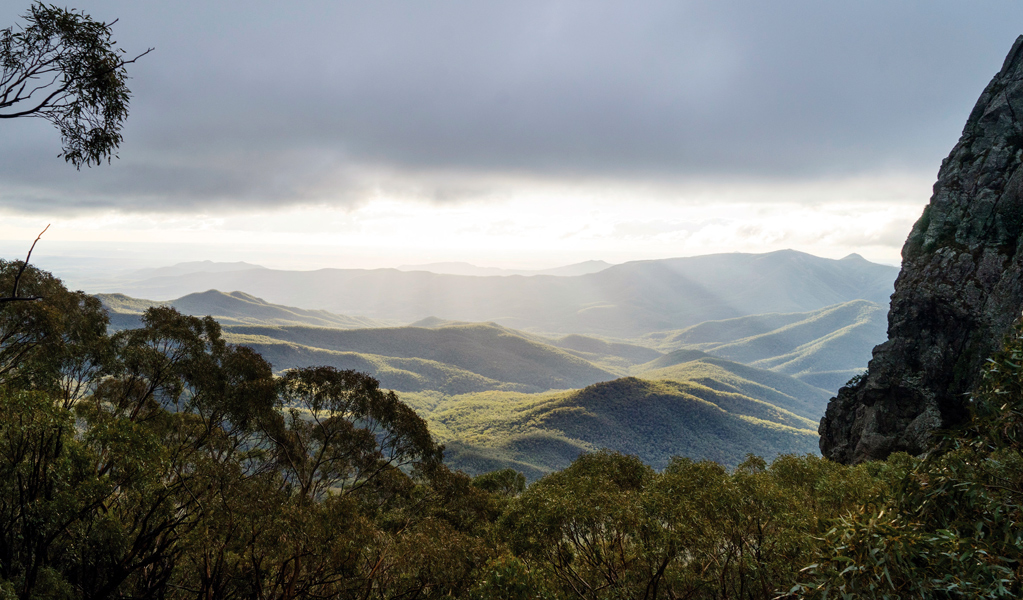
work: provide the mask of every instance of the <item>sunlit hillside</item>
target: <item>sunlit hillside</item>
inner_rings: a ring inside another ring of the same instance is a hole
[[[883,336],[883,309],[870,301],[856,300],[805,313],[772,313],[705,322],[683,329],[649,333],[630,339],[574,334],[554,336],[516,330],[493,323],[470,323],[431,317],[406,326],[379,327],[370,319],[276,305],[241,292],[226,294],[212,290],[166,302],[140,300],[121,295],[100,295],[115,329],[139,326],[145,308],[167,304],[189,314],[214,316],[222,324],[226,341],[255,348],[279,373],[289,369],[325,365],[368,373],[413,405],[447,447],[447,462],[474,474],[509,465],[534,477],[566,466],[577,454],[605,448],[635,454],[650,464],[663,465],[674,453],[736,465],[748,452],[769,457],[784,452],[816,452],[816,427],[827,401],[841,383],[863,370],[871,349]]]
[[[565,467],[581,453],[604,448],[637,456],[656,468],[663,468],[672,455],[714,460],[730,467],[739,463],[750,452],[770,458],[781,453],[803,454],[816,452],[816,422],[746,394],[718,389],[689,380],[652,380],[627,377],[573,391],[531,395],[502,392],[488,392],[437,399],[426,394],[410,394],[406,398],[425,415],[435,433],[448,446],[447,461],[453,466],[475,474],[509,466],[525,472],[531,478]]]

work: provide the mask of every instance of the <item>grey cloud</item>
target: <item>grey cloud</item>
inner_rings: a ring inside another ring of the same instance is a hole
[[[725,0],[616,2],[535,0],[398,2],[153,1],[112,0],[87,8],[97,19],[118,19],[117,38],[130,53],[156,46],[157,50],[132,67],[134,98],[119,162],[78,174],[57,159],[58,135],[43,123],[4,127],[0,145],[0,203],[25,210],[109,206],[132,210],[183,210],[306,202],[330,188],[334,202],[352,204],[382,186],[402,186],[402,174],[448,173],[452,176],[420,177],[422,197],[443,202],[488,194],[476,181],[482,173],[551,178],[683,179],[694,175],[796,178],[894,168],[933,171],[955,140],[976,97],[996,70],[1018,32],[1023,5],[1009,0],[975,3],[946,1],[738,2]],[[22,6],[0,8],[0,24],[13,23]],[[383,182],[359,175],[374,168],[391,174]]]

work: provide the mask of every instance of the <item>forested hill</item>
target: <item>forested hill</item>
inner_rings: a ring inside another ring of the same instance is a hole
[[[142,316],[147,309],[154,306],[170,306],[187,316],[213,316],[223,325],[259,324],[298,325],[344,329],[382,327],[393,323],[366,318],[334,314],[323,310],[307,310],[294,307],[277,305],[238,291],[226,293],[215,290],[208,290],[204,292],[191,294],[169,301],[157,301],[130,297],[120,293],[96,294],[108,312],[111,327],[115,330],[136,328],[142,325]]]
[[[429,318],[404,327],[388,327],[376,320],[272,304],[240,292],[224,293],[213,290],[165,302],[131,298],[118,293],[97,295],[107,309],[113,330],[139,327],[144,309],[167,304],[190,316],[210,315],[220,322],[229,341],[257,348],[277,370],[324,364],[371,373],[386,387],[400,391],[436,390],[454,394],[488,390],[533,392],[577,387],[675,364],[690,349],[790,375],[810,385],[834,393],[839,386],[863,371],[873,347],[884,340],[886,321],[884,307],[861,299],[805,313],[775,313],[706,322],[685,329],[651,333],[631,340],[614,341],[575,333],[562,336],[533,334],[490,323],[468,323]]]
[[[274,303],[410,323],[428,317],[465,321],[491,321],[510,327],[532,331],[633,337],[652,332],[679,329],[703,322],[764,313],[805,312],[860,298],[886,306],[898,269],[871,263],[854,254],[838,261],[788,250],[764,254],[726,254],[624,263],[593,273],[571,277],[539,276],[475,277],[399,271],[394,269],[291,271],[252,269],[218,273],[203,272],[152,278],[118,284],[117,293],[162,300],[211,289],[240,290]]]
[[[656,468],[664,468],[673,455],[712,460],[727,466],[735,466],[751,452],[771,459],[781,453],[816,454],[816,420],[799,414],[820,413],[829,394],[784,375],[779,375],[719,359],[694,357],[685,367],[594,384],[583,389],[542,394],[491,392],[452,396],[431,404],[429,395],[407,394],[403,396],[429,421],[431,429],[447,447],[445,462],[472,474],[510,466],[532,478],[563,468],[580,454],[605,448],[634,455]]]
[[[369,373],[410,403],[447,447],[446,463],[474,474],[511,466],[533,478],[565,467],[581,453],[606,448],[637,455],[648,464],[662,466],[676,453],[735,466],[748,452],[768,457],[787,452],[816,452],[816,425],[837,385],[863,370],[873,345],[883,340],[884,309],[873,302],[855,300],[809,312],[764,314],[709,322],[626,340],[603,339],[589,335],[540,335],[489,323],[467,323],[429,317],[406,327],[359,327],[370,319],[272,304],[241,292],[225,293],[210,290],[166,303],[195,315],[209,314],[222,323],[225,342],[253,347],[278,371],[323,365]],[[139,326],[144,308],[162,303],[119,295],[99,295],[116,327]]]

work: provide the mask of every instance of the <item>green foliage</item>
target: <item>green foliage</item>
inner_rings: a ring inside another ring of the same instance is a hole
[[[121,127],[128,114],[129,92],[126,65],[137,59],[125,60],[124,51],[115,48],[110,23],[95,21],[88,14],[35,2],[23,17],[27,24],[17,29],[10,27],[0,31],[0,111],[0,118],[39,117],[50,121],[61,133],[64,159],[76,167],[98,165],[105,159],[109,162],[122,140]]]
[[[492,493],[507,497],[513,497],[519,495],[525,490],[526,484],[526,479],[523,474],[510,468],[488,472],[473,478],[472,483],[474,486]]]
[[[12,290],[19,271],[18,288],[20,297],[34,300],[5,302],[0,311],[0,385],[44,389],[61,397],[66,404],[78,399],[84,391],[86,382],[99,376],[103,365],[110,356],[110,341],[106,334],[107,319],[97,300],[81,292],[69,292],[58,279],[47,273],[29,267],[21,272],[24,262],[0,260],[0,290]]]
[[[558,597],[548,589],[546,581],[523,561],[511,554],[504,554],[493,560],[484,567],[480,576],[481,581],[471,590],[468,597],[472,600],[551,600]]]
[[[1023,516],[1023,325],[1017,325],[1002,351],[991,357],[973,399],[973,419],[964,429],[946,433],[931,453],[915,468],[898,491],[883,505],[864,507],[840,520],[825,536],[829,547],[835,549],[809,568],[804,579],[791,593],[813,597],[834,596],[876,598],[899,597],[946,598],[1016,598],[1023,594],[1023,533],[1018,526]]]
[[[836,518],[860,504],[882,498],[905,473],[907,460],[898,458],[890,467],[844,467],[813,456],[784,456],[769,466],[762,459],[750,457],[730,473],[714,462],[676,459],[660,474],[633,457],[603,452],[582,456],[570,466],[535,483],[510,505],[500,524],[514,551],[532,572],[540,573],[559,597],[601,598],[772,598],[796,578],[799,568],[823,551],[820,536]]]
[[[328,493],[345,494],[368,484],[387,470],[416,467],[426,469],[436,468],[442,457],[441,449],[436,447],[425,423],[412,409],[400,401],[393,392],[383,392],[374,378],[352,371],[339,371],[329,366],[290,371],[279,381],[280,393],[286,413],[284,427],[269,430],[269,437],[278,446],[286,478],[293,482],[299,495],[312,499],[324,497]]]
[[[275,379],[269,364],[250,349],[226,344],[214,319],[183,316],[170,307],[151,307],[143,316],[143,327],[106,336],[106,322],[96,302],[65,290],[54,278],[29,267],[21,288],[41,299],[0,305],[7,360],[0,396],[0,592],[21,598],[180,597],[433,597],[465,592],[475,581],[471,575],[495,555],[485,542],[488,522],[496,521],[497,495],[472,486],[466,476],[449,473],[440,463],[441,453],[421,417],[366,375],[327,368],[297,370]],[[0,285],[20,264],[0,263]],[[463,549],[438,562],[446,545]],[[65,383],[70,376],[77,377],[73,394]]]
[[[327,367],[304,367],[275,376],[269,363],[253,350],[229,344],[215,319],[186,316],[167,306],[149,307],[138,328],[109,335],[98,303],[64,289],[58,280],[29,267],[22,288],[40,299],[0,306],[0,598],[343,598],[602,599],[834,597],[1019,597],[1023,555],[1023,328],[993,360],[977,395],[973,425],[944,439],[938,449],[922,461],[898,454],[884,462],[847,467],[810,455],[785,454],[785,441],[816,440],[805,417],[738,392],[772,383],[741,378],[747,367],[703,356],[660,369],[689,369],[689,381],[623,378],[573,391],[532,395],[493,391],[451,399],[435,393],[412,396],[415,406],[428,407],[439,432],[476,444],[458,449],[483,464],[500,465],[501,452],[567,464],[562,470],[505,460],[516,469],[491,470],[474,478],[446,467],[425,419],[367,374]],[[782,453],[772,460],[735,454],[754,436]],[[0,263],[0,286],[9,285],[21,263]],[[677,457],[709,447],[717,461]],[[586,450],[614,444],[630,453]]]

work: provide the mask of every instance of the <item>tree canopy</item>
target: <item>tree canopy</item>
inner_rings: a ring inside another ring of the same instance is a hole
[[[0,119],[35,117],[50,121],[61,133],[63,158],[76,167],[96,165],[111,160],[122,140],[121,128],[128,115],[130,94],[126,67],[151,50],[129,59],[124,50],[117,48],[112,36],[112,24],[94,20],[86,13],[35,2],[23,16],[26,24],[0,30]]]
[[[715,462],[675,457],[659,472],[635,457],[606,451],[583,455],[565,469],[526,486],[523,475],[507,469],[472,478],[447,469],[426,424],[410,407],[365,374],[321,366],[274,373],[271,365],[252,349],[225,343],[218,322],[158,306],[147,310],[140,327],[109,334],[107,316],[96,298],[66,289],[59,280],[20,261],[0,261],[0,290],[18,286],[33,301],[0,303],[0,598],[266,598],[606,600],[925,597],[929,598],[1018,597],[1021,592],[1020,516],[1023,511],[1023,328],[990,363],[970,427],[950,434],[923,460],[897,454],[885,461],[848,467],[813,456],[781,456],[770,464],[752,455],[731,472]]]

